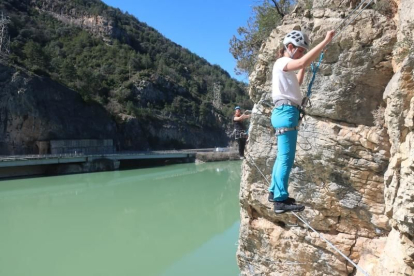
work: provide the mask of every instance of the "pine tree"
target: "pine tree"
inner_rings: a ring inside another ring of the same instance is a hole
[[[32,40],[29,40],[25,45],[23,49],[23,53],[24,53],[26,57],[26,61],[28,66],[33,69],[41,68],[41,69],[45,68],[47,64],[46,60],[46,56],[42,49],[42,47],[37,43]]]

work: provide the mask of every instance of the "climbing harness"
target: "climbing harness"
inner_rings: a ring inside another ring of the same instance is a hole
[[[282,105],[287,105],[295,107],[299,110],[300,110],[301,106],[296,104],[289,100],[285,99],[280,99],[282,100],[277,100],[274,107],[276,108]]]
[[[243,128],[243,124],[244,123],[240,122],[233,121],[235,125],[237,124],[239,128],[235,128],[232,134],[230,134],[235,136],[235,140],[244,139],[246,139],[248,136],[248,131],[240,128]],[[243,114],[243,115],[247,115],[251,113],[251,110],[245,110]],[[239,109],[240,111],[240,107],[238,106],[237,105],[235,109]]]
[[[277,100],[275,103],[274,108],[284,105],[292,106],[298,109],[299,113],[300,114],[305,113],[304,112],[301,106],[296,104],[289,100],[285,99],[280,99],[282,100]],[[286,132],[290,131],[299,130],[299,126],[294,126],[296,127],[285,127],[275,128],[275,135],[277,136],[281,135]],[[299,117],[299,121],[300,121],[302,117],[301,114]]]
[[[291,128],[286,127],[276,128],[275,131],[275,135],[278,136],[284,134],[286,132],[290,131],[299,130],[299,126],[295,126],[297,127],[289,127]]]
[[[246,131],[242,130],[234,130],[235,139],[237,140],[239,139],[243,139],[247,138],[248,135],[247,135]]]
[[[314,232],[324,241],[338,253],[354,266],[354,267],[366,276],[370,275],[364,270],[360,267],[347,256],[344,254],[338,249],[321,234],[317,231],[303,218],[299,215],[294,212],[289,212],[295,216],[303,223]],[[259,168],[248,154],[244,155],[249,158],[245,158],[249,163],[249,159],[252,160],[254,165],[263,177],[270,187],[270,183]]]

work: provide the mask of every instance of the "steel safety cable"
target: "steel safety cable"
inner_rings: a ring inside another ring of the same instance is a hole
[[[303,218],[296,214],[297,213],[292,212],[293,216],[294,215],[306,225],[313,231],[317,234],[318,234],[321,239],[323,240],[337,252],[349,262],[362,273],[366,276],[369,276],[369,274],[355,263],[347,256],[344,254],[338,249],[321,234],[313,228],[311,227],[309,223],[306,222]]]
[[[361,9],[359,13],[354,16],[344,27],[340,28],[343,23],[353,14],[366,2],[369,0],[365,0],[364,0],[352,11],[348,17],[344,19],[340,25],[335,29],[335,34],[333,38],[333,39],[337,36],[348,26],[355,21],[356,18],[370,5],[373,1],[374,0],[370,0],[369,1],[366,5],[366,6]],[[338,29],[340,29],[340,30],[337,34]]]
[[[347,256],[344,254],[338,249],[321,234],[317,231],[304,219],[298,215],[293,212],[290,212],[294,215],[301,221],[306,225],[313,231],[318,234],[319,237],[323,240],[337,252],[349,262],[358,270],[366,276],[369,276],[369,274],[364,270],[360,267]],[[253,160],[253,164],[254,164],[256,168],[264,178],[265,180],[268,184],[270,187],[270,183],[258,167]]]
[[[263,177],[266,181],[268,184],[269,185],[270,185],[269,181],[267,179],[259,168],[254,161],[252,157],[251,158],[249,154],[246,154],[246,157],[249,157],[245,159],[250,163],[253,164]],[[249,158],[250,160],[250,161],[248,160]]]
[[[342,20],[341,25],[340,23],[336,29],[335,28],[335,33],[346,21],[346,20],[352,16],[365,2],[370,1],[368,0],[364,0],[359,3],[357,7],[352,10],[351,13],[349,13],[347,17]]]
[[[346,27],[353,23],[358,16],[373,2],[373,0],[364,0],[343,20],[335,30],[335,34],[333,38],[332,37],[332,41],[341,33],[346,29]],[[312,63],[311,65],[310,72],[312,73],[312,77],[310,77],[310,80],[308,86],[307,94],[302,103],[302,107],[306,107],[309,101],[310,97],[312,93],[312,87],[314,83],[315,79],[323,58],[324,57],[324,53],[330,45],[332,43],[329,43],[329,44],[325,46],[320,55],[319,60],[317,64]],[[361,10],[354,16],[352,18],[352,15],[362,6]],[[347,24],[345,26],[341,27],[349,18],[351,18]],[[367,1],[370,1],[364,6],[366,7],[362,7]],[[340,31],[337,33],[338,29]]]

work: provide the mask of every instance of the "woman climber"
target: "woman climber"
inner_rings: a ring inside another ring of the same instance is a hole
[[[288,181],[290,172],[294,162],[298,132],[298,126],[301,108],[302,98],[299,86],[303,83],[305,68],[310,65],[323,50],[333,39],[335,31],[328,31],[324,40],[306,54],[306,52],[309,48],[309,40],[307,36],[299,31],[292,31],[286,35],[283,41],[284,48],[279,52],[279,57],[273,66],[272,81],[272,94],[273,102],[275,106],[272,112],[271,120],[272,124],[276,131],[278,148],[277,156],[272,173],[271,185],[269,188],[269,201],[274,202],[274,210],[277,214],[289,211],[299,212],[305,210],[305,206],[296,203],[294,198],[289,197],[288,188]],[[299,70],[297,74],[294,73]]]

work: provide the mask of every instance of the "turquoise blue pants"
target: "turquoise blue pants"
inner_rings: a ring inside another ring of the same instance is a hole
[[[290,172],[294,162],[295,157],[298,132],[296,129],[292,131],[288,131],[278,136],[277,139],[278,150],[272,173],[271,185],[269,191],[274,193],[274,200],[278,201],[282,201],[288,198],[288,183]],[[294,127],[298,125],[299,114],[299,110],[295,107],[287,105],[283,105],[276,108],[272,111],[271,121],[274,128],[287,127]]]

